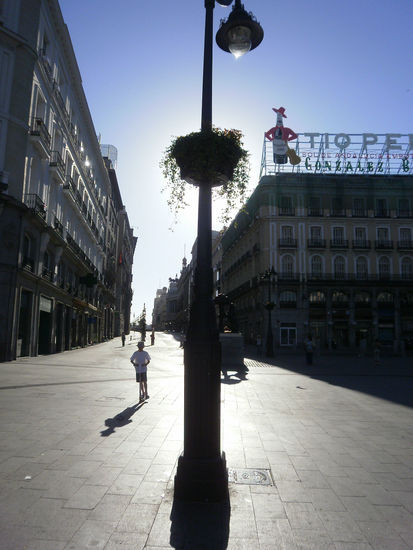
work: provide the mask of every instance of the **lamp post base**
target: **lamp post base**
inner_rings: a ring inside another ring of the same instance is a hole
[[[228,475],[226,465],[225,453],[223,452],[221,456],[215,459],[193,458],[187,458],[181,454],[178,460],[177,471],[174,482],[174,497],[178,500],[190,502],[224,502],[228,497]]]

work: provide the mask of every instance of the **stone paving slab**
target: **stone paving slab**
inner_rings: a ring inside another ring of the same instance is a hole
[[[173,501],[173,480],[178,456],[182,450],[183,416],[183,376],[182,353],[172,335],[158,334],[155,347],[149,349],[152,359],[149,380],[150,401],[139,405],[134,374],[128,360],[137,343],[130,340],[123,349],[117,341],[47,357],[27,358],[0,365],[0,546],[1,550],[80,550],[93,548],[107,550],[218,549],[279,550],[405,550],[413,548],[413,463],[412,367],[410,359],[385,358],[377,370],[370,359],[318,357],[312,370],[305,365],[303,356],[284,356],[270,361],[258,357],[246,359],[248,372],[229,372],[222,385],[222,446],[226,453],[228,468],[270,469],[273,483],[269,486],[229,484],[229,503],[184,505]]]

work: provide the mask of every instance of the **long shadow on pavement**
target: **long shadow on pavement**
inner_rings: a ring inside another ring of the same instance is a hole
[[[293,355],[289,356],[285,355],[270,359],[258,357],[253,353],[246,356],[248,366],[256,364],[304,375],[314,379],[324,381],[330,384],[346,388],[406,406],[413,407],[413,393],[412,389],[413,365],[408,364],[413,363],[410,358],[401,359],[397,358],[383,358],[380,365],[376,366],[371,358],[335,356],[316,357],[313,365],[306,365],[302,356]]]
[[[131,417],[147,402],[143,401],[125,409],[120,413],[119,413],[112,418],[105,419],[105,426],[107,426],[106,430],[101,431],[101,436],[105,437],[109,436],[115,432],[116,428],[120,428],[129,424],[132,422]]]
[[[230,512],[230,503],[229,498],[222,503],[181,502],[175,499],[173,505],[171,513],[171,526],[170,545],[177,550],[224,550],[228,547],[229,534]]]

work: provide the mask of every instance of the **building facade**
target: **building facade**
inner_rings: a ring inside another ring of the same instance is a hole
[[[116,316],[118,296],[124,283],[130,285],[131,275],[119,280],[117,259],[124,240],[129,242],[126,256],[130,270],[134,247],[130,229],[125,221],[125,230],[120,238],[118,214],[122,209],[108,169],[103,160],[83,88],[70,37],[57,0],[6,0],[1,4],[3,24],[0,28],[0,130],[1,136],[0,159],[0,232],[3,242],[0,248],[0,297],[7,306],[0,315],[0,360],[10,360],[20,356],[60,352],[113,337],[117,331]]]
[[[247,342],[255,342],[258,336],[267,337],[269,315],[276,347],[297,347],[310,333],[321,349],[357,350],[363,339],[367,345],[377,339],[385,346],[397,353],[402,353],[413,345],[413,177],[409,175],[362,175],[286,173],[263,176],[246,205],[246,213],[240,213],[222,238],[222,290],[235,303],[238,322]],[[272,285],[261,276],[271,267],[276,271]]]

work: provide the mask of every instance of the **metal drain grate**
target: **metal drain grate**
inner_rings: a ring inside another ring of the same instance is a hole
[[[270,470],[262,469],[240,469],[228,468],[228,481],[231,483],[253,485],[273,485],[273,483]]]

